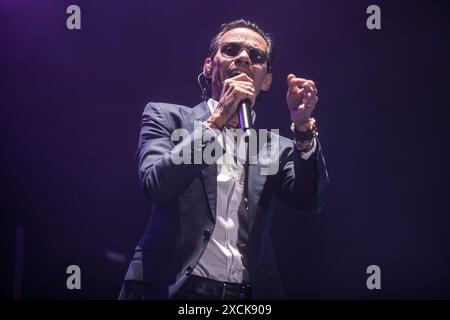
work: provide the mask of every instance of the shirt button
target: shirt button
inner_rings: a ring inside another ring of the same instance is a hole
[[[208,240],[212,237],[211,236],[212,233],[210,229],[207,229],[203,232],[204,240]]]
[[[188,266],[186,270],[186,274],[188,274],[192,273],[193,269],[193,267],[192,266]]]

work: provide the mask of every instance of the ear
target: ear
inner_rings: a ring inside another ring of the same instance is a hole
[[[268,91],[270,88],[272,80],[272,73],[267,73],[264,79],[261,87],[261,91]]]
[[[205,76],[207,79],[211,79],[212,77],[212,61],[209,57],[205,59],[203,67],[203,72]]]

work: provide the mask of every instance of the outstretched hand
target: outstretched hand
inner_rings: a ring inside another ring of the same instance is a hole
[[[291,119],[294,123],[297,128],[301,128],[303,124],[308,123],[308,122],[316,106],[318,101],[318,97],[317,95],[318,91],[314,82],[314,81],[302,78],[298,78],[293,74],[289,74],[287,78],[288,89],[287,96],[287,103],[290,110]]]

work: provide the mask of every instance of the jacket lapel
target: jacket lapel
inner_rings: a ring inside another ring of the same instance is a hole
[[[258,205],[265,184],[267,179],[267,175],[261,174],[268,161],[270,161],[269,156],[272,153],[258,152],[257,155],[250,156],[249,163],[248,171],[249,179],[248,187],[249,201],[248,211],[249,217],[249,234],[251,233],[256,217]],[[270,143],[268,144],[266,143],[262,148],[270,148]],[[259,147],[259,140],[258,142],[258,149]],[[260,137],[257,135],[258,139]]]
[[[212,215],[215,222],[216,216],[217,193],[217,165],[213,164],[215,165],[210,165],[206,167],[206,168],[202,170],[202,175],[206,192],[210,207]]]
[[[197,121],[203,121],[207,119],[211,114],[208,105],[206,101],[204,101],[199,104],[194,107],[193,107],[191,112],[183,111],[182,109],[182,115],[185,121],[190,132],[193,132],[194,128],[194,122]]]
[[[204,185],[206,191],[209,204],[214,222],[216,218],[217,189],[217,165],[213,164],[215,165],[210,165],[203,169],[201,174],[202,174]],[[188,113],[182,114],[187,124],[189,131],[192,132],[194,131],[194,121],[205,121],[211,114],[207,103],[208,102],[204,101],[193,108],[192,113]]]

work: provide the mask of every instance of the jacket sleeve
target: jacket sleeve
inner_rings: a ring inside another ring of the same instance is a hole
[[[204,163],[203,161],[199,164],[194,164],[193,155],[196,150],[200,152],[212,141],[213,134],[208,128],[201,126],[196,127],[193,132],[189,133],[187,129],[183,129],[186,133],[181,142],[172,141],[172,134],[176,128],[175,125],[170,123],[166,114],[157,103],[150,102],[146,107],[143,114],[137,155],[138,165],[138,173],[141,187],[148,198],[154,203],[160,206],[169,206],[175,204],[176,199],[192,182],[208,164]],[[184,156],[192,161],[185,163],[175,163],[172,156],[179,155],[187,150],[190,154]]]
[[[306,212],[320,212],[323,208],[327,186],[329,180],[324,158],[319,140],[316,140],[316,151],[306,160],[301,157],[301,152],[295,147],[293,143],[281,150],[280,161],[280,169],[275,178],[275,192],[289,208]]]

